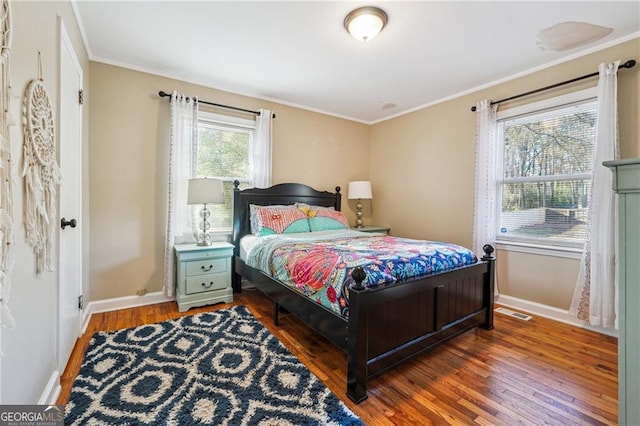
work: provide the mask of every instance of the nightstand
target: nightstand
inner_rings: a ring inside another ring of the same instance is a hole
[[[176,299],[179,311],[183,312],[192,307],[200,306],[223,302],[230,304],[233,300],[231,281],[231,262],[234,246],[225,242],[214,242],[209,246],[198,246],[194,244],[178,244],[174,246],[176,265]]]
[[[388,234],[390,230],[390,228],[389,227],[381,226],[376,226],[372,225],[370,226],[364,226],[363,228],[359,228],[351,227],[350,229],[362,232],[368,232],[372,233],[375,232],[379,232]]]

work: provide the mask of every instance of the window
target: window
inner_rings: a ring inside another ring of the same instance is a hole
[[[192,177],[213,177],[223,181],[225,203],[220,205],[208,205],[211,212],[210,222],[212,231],[222,231],[232,229],[232,213],[233,181],[238,179],[241,183],[240,188],[246,188],[254,186],[251,157],[255,133],[255,121],[210,113],[200,112],[198,118],[198,141],[190,160]],[[190,216],[195,221],[192,225],[196,230],[200,220],[198,213],[202,207],[194,206]]]
[[[590,90],[498,114],[498,136],[502,169],[498,174],[498,212],[497,241],[549,246],[582,247],[585,240],[595,138],[597,107],[594,91]]]

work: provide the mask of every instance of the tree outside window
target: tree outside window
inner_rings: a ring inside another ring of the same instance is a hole
[[[204,113],[200,112],[198,127],[198,144],[194,152],[192,177],[213,177],[223,181],[225,204],[209,206],[211,211],[210,223],[213,230],[221,230],[232,229],[232,211],[233,181],[237,179],[241,182],[240,189],[253,186],[253,174],[251,169],[250,154],[254,140],[255,126],[255,121]],[[192,216],[197,220],[197,209]]]
[[[528,241],[553,245],[582,245],[586,236],[586,217],[589,203],[596,120],[596,100],[589,100],[499,121],[499,133],[502,144],[502,179],[499,183],[500,204],[500,222],[498,228],[498,240]]]

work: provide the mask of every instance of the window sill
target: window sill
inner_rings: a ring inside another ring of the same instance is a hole
[[[567,258],[581,260],[583,250],[581,248],[571,247],[552,246],[539,244],[508,241],[496,241],[496,248],[498,250],[525,253],[537,255]]]
[[[209,234],[211,237],[212,241],[222,241],[231,242],[232,236],[232,229],[230,228],[215,228],[217,229],[209,230]]]
[[[211,229],[207,232],[212,235],[232,235],[233,229],[231,228],[214,228],[216,229]]]

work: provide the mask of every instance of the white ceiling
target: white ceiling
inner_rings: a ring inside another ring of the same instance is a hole
[[[209,1],[99,1],[75,0],[75,5],[91,60],[149,72],[227,91],[305,108],[368,123],[374,123],[465,92],[557,63],[638,36],[640,29],[640,1],[492,2],[473,1],[467,2],[439,1],[428,2],[290,1],[281,2]],[[613,28],[613,32],[600,41],[562,52],[543,51],[536,44],[537,31],[565,21],[579,21]],[[375,4],[389,15],[388,25],[378,37],[366,43],[353,40],[343,28],[343,19],[353,8]],[[157,87],[169,91],[172,87]]]

